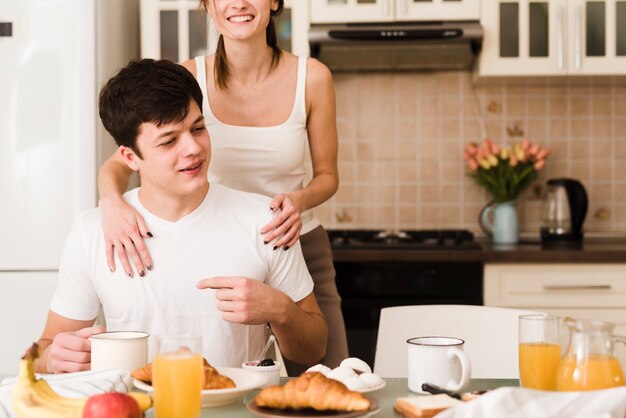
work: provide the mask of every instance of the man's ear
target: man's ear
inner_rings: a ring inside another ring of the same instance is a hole
[[[131,148],[124,146],[120,146],[119,151],[124,161],[131,170],[135,171],[139,171],[139,165],[137,160],[141,159],[137,155]]]

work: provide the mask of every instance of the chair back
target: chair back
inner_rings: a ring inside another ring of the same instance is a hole
[[[518,361],[518,319],[520,315],[538,313],[533,311],[494,307],[466,305],[414,305],[383,308],[381,312],[375,355],[374,372],[383,377],[397,377],[406,378],[408,374],[408,357],[407,340],[413,337],[424,336],[445,336],[461,338],[465,341],[464,350],[472,361],[472,378],[519,378]]]

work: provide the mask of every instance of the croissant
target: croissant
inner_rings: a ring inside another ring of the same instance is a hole
[[[262,407],[278,409],[301,409],[310,408],[320,411],[367,411],[371,406],[371,402],[360,393],[349,390],[342,382],[326,378],[323,374],[316,372],[307,372],[296,378],[291,380],[283,386],[270,386],[262,390],[255,398],[255,402],[258,407]]]
[[[236,387],[235,383],[228,377],[220,374],[214,367],[210,365],[206,359],[203,359],[203,369],[204,373],[203,380],[203,389],[219,389],[232,388]],[[145,367],[135,369],[131,373],[132,377],[149,384],[152,382],[152,363],[148,363]]]

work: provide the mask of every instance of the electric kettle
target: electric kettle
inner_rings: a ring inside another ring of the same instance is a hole
[[[581,183],[575,179],[560,178],[547,180],[547,188],[543,204],[542,217],[541,238],[543,242],[566,241],[581,241],[583,237],[583,225],[588,207],[588,198],[585,189]]]

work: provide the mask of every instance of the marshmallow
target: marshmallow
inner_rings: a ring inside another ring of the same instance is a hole
[[[358,358],[354,357],[349,357],[351,358],[347,358],[341,362],[340,367],[348,367],[356,371],[364,373],[372,373],[370,366],[362,360]]]
[[[352,377],[356,377],[356,374],[353,369],[346,367],[341,367],[341,366],[332,370],[327,376],[328,378],[340,381],[345,384],[345,380],[350,378]]]
[[[326,376],[331,372],[330,368],[322,364],[318,364],[314,366],[313,366],[306,370],[306,372],[318,372]]]
[[[368,388],[373,388],[379,386],[383,381],[381,377],[376,374],[370,373],[363,373],[358,377],[367,384]]]

